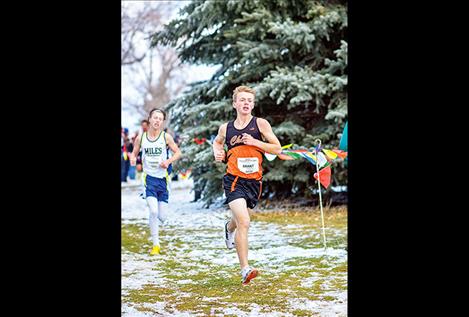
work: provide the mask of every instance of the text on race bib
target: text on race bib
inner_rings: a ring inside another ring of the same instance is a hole
[[[160,155],[156,155],[152,156],[147,156],[145,160],[147,163],[151,168],[159,168],[162,161],[163,161],[163,157]]]
[[[259,171],[259,163],[258,158],[238,158],[237,161],[238,165],[238,169],[242,172],[246,174],[249,174],[254,173]]]

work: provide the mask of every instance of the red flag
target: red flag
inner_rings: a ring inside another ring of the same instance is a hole
[[[326,189],[330,185],[331,177],[331,168],[332,167],[328,166],[319,171],[320,177],[320,182]],[[319,173],[314,173],[314,177],[316,180],[318,179],[317,174]]]

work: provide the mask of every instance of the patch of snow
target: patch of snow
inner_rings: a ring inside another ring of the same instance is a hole
[[[177,290],[177,285],[196,283],[190,277],[211,270],[212,266],[216,266],[220,277],[232,279],[234,271],[239,275],[239,265],[236,249],[229,250],[225,247],[223,226],[231,215],[227,208],[202,208],[203,202],[192,203],[193,194],[187,184],[172,181],[167,221],[161,228],[160,235],[163,257],[153,257],[146,253],[142,254],[127,251],[122,253],[122,297],[128,296],[129,291],[142,289],[147,284],[174,289],[182,297],[191,295]],[[304,231],[304,225],[290,224],[286,225],[252,221],[249,233],[249,260],[254,261],[261,274],[274,276],[301,267],[285,264],[299,258],[321,258],[320,262],[326,266],[319,271],[329,271],[338,265],[347,261],[347,253],[344,249],[299,247],[290,243],[303,239],[312,238],[322,244],[322,236],[316,230]],[[347,279],[347,274],[340,272],[331,277],[321,279],[326,291],[323,295],[331,296],[336,299],[332,301],[310,301],[306,299],[289,298],[289,290],[282,290],[292,309],[310,310],[323,316],[346,316],[347,291],[333,291],[330,283],[331,279]],[[148,232],[148,208],[145,200],[140,197],[141,186],[122,188],[122,224],[141,224],[144,232]],[[219,297],[204,297],[203,301],[208,301],[220,306],[212,308],[213,316],[223,316],[227,314],[258,317],[293,316],[289,313],[275,311],[273,307],[262,307],[254,304],[246,311],[231,304],[223,304]],[[153,313],[139,312],[132,303],[123,303],[121,315],[126,317],[166,316],[198,316],[199,314],[176,311],[174,307],[167,307],[163,303],[145,304]],[[185,269],[175,269],[170,274],[182,278],[176,281],[167,277],[160,267],[169,259],[177,262]],[[302,287],[311,287],[319,279],[320,273],[312,272],[311,276],[302,281]],[[343,235],[345,231],[329,230],[327,234]]]

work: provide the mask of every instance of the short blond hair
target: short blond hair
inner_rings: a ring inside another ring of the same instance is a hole
[[[255,98],[255,90],[247,86],[239,86],[235,88],[233,92],[233,102],[237,101],[236,100],[237,94],[241,92],[247,92],[253,94]]]

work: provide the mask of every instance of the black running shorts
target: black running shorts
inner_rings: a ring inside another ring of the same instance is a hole
[[[261,192],[262,188],[262,181],[255,180],[251,179],[247,179],[235,176],[230,174],[226,174],[223,178],[223,186],[225,193],[226,199],[224,203],[227,204],[236,199],[241,198],[245,198],[248,208],[254,208],[257,204],[260,197]]]

